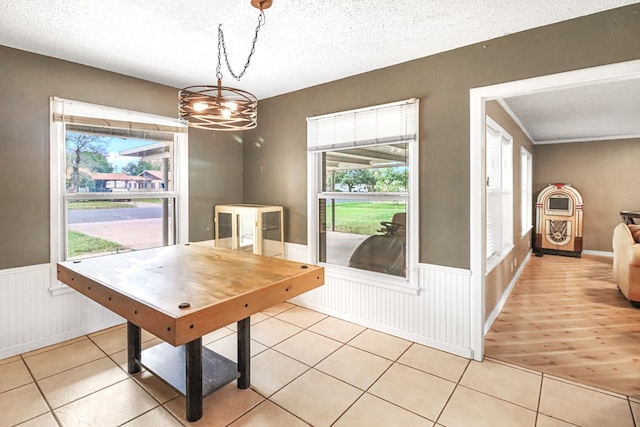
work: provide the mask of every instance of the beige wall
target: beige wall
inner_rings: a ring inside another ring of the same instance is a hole
[[[640,139],[583,142],[560,144],[536,145],[534,161],[534,190],[536,194],[550,183],[565,183],[573,185],[582,194],[584,205],[583,246],[584,250],[612,252],[612,235],[614,227],[621,221],[619,214],[621,210],[640,210],[640,191],[637,185],[640,181]]]
[[[466,269],[470,268],[469,249],[469,218],[471,214],[469,203],[469,90],[473,88],[549,74],[640,58],[640,4],[631,6],[520,33],[359,75],[265,100],[260,102],[258,129],[246,133],[245,140],[251,141],[264,138],[261,148],[252,143],[244,143],[244,202],[284,205],[287,213],[286,238],[289,242],[306,244],[306,117],[394,101],[413,97],[420,98],[420,262]]]
[[[520,193],[521,185],[521,147],[525,148],[529,153],[534,154],[534,146],[522,130],[506,112],[497,101],[486,102],[486,115],[490,117],[504,129],[513,139],[513,184],[514,188],[513,201],[513,238],[514,248],[499,264],[486,275],[485,282],[485,320],[489,316],[513,278],[531,248],[532,242],[532,234],[535,230],[530,230],[523,235],[521,220],[522,210],[521,201],[522,197]],[[535,163],[536,159],[534,155],[533,161]]]
[[[49,97],[53,96],[177,118],[177,90],[172,88],[113,73],[0,46],[0,91],[2,97],[0,111],[0,269],[49,263]],[[189,148],[190,152],[190,240],[202,240],[213,237],[212,222],[212,208],[215,203],[241,202],[242,198],[242,148],[227,135],[223,138],[212,133],[190,132]]]

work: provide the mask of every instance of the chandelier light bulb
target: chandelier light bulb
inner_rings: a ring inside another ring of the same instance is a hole
[[[237,111],[238,107],[238,103],[232,101],[228,101],[223,103],[223,107],[224,105],[228,110]]]
[[[195,102],[193,105],[193,110],[198,112],[206,110],[208,108],[208,104],[205,102]]]

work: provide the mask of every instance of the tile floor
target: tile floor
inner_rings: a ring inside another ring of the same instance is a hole
[[[455,356],[287,303],[283,303],[252,317],[252,387],[240,391],[233,382],[204,399],[204,417],[192,425],[203,426],[333,426],[337,427],[376,426],[545,426],[636,426],[640,420],[640,401],[487,359],[481,363]],[[148,372],[131,376],[126,373],[126,327],[122,325],[42,349],[0,361],[0,426],[151,426],[156,427],[190,425],[184,418],[185,399]],[[203,343],[209,348],[235,361],[235,324],[203,337]],[[159,339],[143,333],[144,348],[157,344]]]

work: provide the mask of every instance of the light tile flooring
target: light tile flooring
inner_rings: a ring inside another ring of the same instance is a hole
[[[233,382],[204,399],[204,417],[195,426],[333,426],[337,427],[374,426],[545,426],[636,426],[640,420],[640,401],[488,359],[481,363],[458,357],[290,304],[284,303],[252,317],[252,387],[240,391]],[[185,399],[148,372],[131,376],[126,373],[126,327],[122,325],[49,347],[0,361],[0,426],[151,426],[156,427],[190,425],[184,418]],[[235,324],[203,337],[203,342],[209,348],[231,359],[236,360]],[[144,348],[157,344],[159,339],[143,333]]]

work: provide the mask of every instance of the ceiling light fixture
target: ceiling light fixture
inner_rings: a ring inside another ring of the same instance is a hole
[[[249,92],[230,87],[222,86],[221,57],[223,53],[229,73],[238,81],[244,76],[250,63],[251,58],[254,53],[259,31],[265,22],[264,10],[271,6],[273,0],[251,0],[251,4],[260,11],[251,50],[243,69],[239,75],[235,74],[231,68],[227,55],[227,51],[223,32],[220,24],[218,28],[218,60],[216,70],[217,86],[190,86],[179,91],[179,117],[188,120],[190,127],[218,131],[241,131],[255,128],[257,124],[257,98]]]

